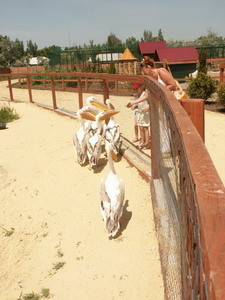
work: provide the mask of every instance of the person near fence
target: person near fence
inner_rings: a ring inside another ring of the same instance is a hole
[[[176,82],[172,75],[169,71],[164,68],[156,68],[154,60],[147,56],[144,56],[142,61],[141,64],[142,71],[145,75],[155,79],[156,80],[172,92],[176,90]],[[150,96],[149,98],[148,90],[146,89],[144,94],[135,101],[134,100],[131,104],[133,105],[130,105],[131,109],[135,109],[132,107],[143,101],[150,101]]]
[[[140,141],[139,135],[140,136],[139,126],[137,125],[138,113],[139,115],[138,105],[136,105],[134,109],[134,135],[135,135],[134,139],[131,141],[135,143],[139,141]],[[131,89],[133,89],[135,93],[134,94],[135,99],[138,99],[139,96],[136,90],[141,84],[139,83],[133,83],[131,87]]]
[[[150,147],[150,134],[149,125],[150,127],[149,105],[147,101],[146,100],[138,103],[137,125],[140,131],[140,138],[141,138],[140,142],[138,146],[139,149],[149,149]],[[139,83],[134,83],[131,87],[136,93],[138,98],[142,96],[145,92],[145,90],[143,84]],[[134,106],[133,106],[134,111],[136,108]]]

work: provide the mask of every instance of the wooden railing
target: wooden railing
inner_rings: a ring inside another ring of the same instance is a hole
[[[115,88],[111,91],[117,94],[121,94],[121,89],[118,88],[118,82],[126,82],[130,83],[135,82],[144,82],[144,76],[133,75],[118,75],[102,73],[84,73],[78,72],[74,73],[70,72],[68,73],[29,73],[23,74],[25,73],[11,74],[0,74],[0,76],[6,77],[8,79],[8,83],[10,96],[10,100],[12,101],[14,100],[13,95],[12,83],[12,78],[17,77],[19,81],[22,80],[18,78],[25,78],[29,95],[29,101],[33,103],[32,90],[32,81],[36,81],[40,80],[44,82],[50,82],[50,88],[52,92],[52,98],[53,108],[57,110],[56,87],[56,82],[62,81],[61,82],[64,87],[65,80],[70,81],[77,81],[77,88],[75,89],[78,94],[79,102],[79,108],[83,108],[83,93],[87,92],[87,85],[83,86],[83,82],[89,82],[94,80],[102,83],[102,87],[98,89],[95,89],[95,91],[103,94],[104,101],[109,98],[109,93],[110,89],[109,86],[109,82],[116,82]],[[43,77],[43,79],[39,79],[31,78],[36,76],[40,77]],[[58,76],[66,78],[64,79],[55,79],[55,77],[60,77]],[[65,79],[69,77],[74,77],[77,79]],[[49,77],[49,80],[44,78]]]

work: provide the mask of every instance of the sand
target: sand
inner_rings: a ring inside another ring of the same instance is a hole
[[[8,129],[0,131],[0,149],[1,153],[0,166],[0,202],[1,206],[0,215],[0,275],[1,279],[0,294],[0,300],[15,300],[33,292],[39,295],[43,294],[43,289],[50,289],[50,299],[68,300],[84,299],[164,299],[163,290],[163,283],[159,258],[158,245],[154,225],[149,184],[141,177],[136,169],[130,166],[124,158],[115,163],[117,174],[125,180],[125,203],[123,216],[121,222],[121,230],[115,238],[109,239],[105,231],[100,212],[99,187],[101,178],[107,175],[108,169],[104,155],[102,159],[103,165],[94,172],[90,170],[88,166],[81,167],[76,161],[72,140],[72,136],[79,126],[79,122],[68,117],[62,116],[29,103],[10,103],[22,117],[7,125]]]

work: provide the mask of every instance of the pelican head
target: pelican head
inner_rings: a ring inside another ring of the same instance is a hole
[[[115,108],[111,102],[110,99],[107,99],[106,102],[106,104],[109,110],[115,110]]]

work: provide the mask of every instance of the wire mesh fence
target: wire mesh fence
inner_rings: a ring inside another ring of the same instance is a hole
[[[212,214],[216,212],[208,211],[205,205],[209,190],[209,181],[213,182],[210,188],[210,200],[217,206],[217,188],[222,191],[222,197],[224,202],[224,188],[217,174],[200,137],[187,115],[179,103],[170,92],[163,91],[158,83],[148,80],[147,86],[151,96],[151,127],[152,143],[151,147],[152,179],[151,190],[160,249],[163,274],[167,299],[220,299],[225,294],[212,289],[211,275],[212,269],[218,270],[220,266],[216,263],[209,268],[207,261],[215,259],[208,250],[210,246],[205,244],[204,238],[212,233],[206,232],[214,224],[206,224],[210,227],[202,226],[204,217],[208,213]],[[218,256],[222,256],[221,249],[217,248]],[[215,235],[217,240],[221,234],[220,230]]]

